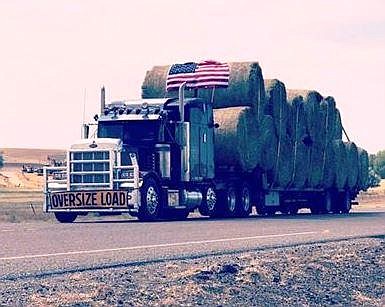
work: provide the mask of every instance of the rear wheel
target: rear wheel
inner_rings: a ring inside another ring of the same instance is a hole
[[[339,198],[339,206],[340,212],[346,214],[350,212],[351,208],[351,202],[350,193],[347,191],[346,191],[342,193],[341,194]]]
[[[326,191],[325,194],[321,195],[318,199],[318,200],[314,202],[313,206],[311,208],[311,213],[314,214],[326,214],[330,212],[331,212],[333,203],[332,194],[330,191]]]
[[[150,177],[150,178],[145,179],[144,183],[141,189],[141,203],[138,214],[138,218],[143,221],[152,221],[156,220],[160,218],[161,208],[162,202],[161,204],[161,199],[162,199],[159,186],[154,179]]]
[[[240,191],[239,192],[238,202],[237,209],[237,215],[244,217],[248,216],[251,212],[252,205],[251,207],[251,205],[252,201],[250,188],[248,184],[244,183],[241,187]]]
[[[237,193],[235,187],[231,184],[225,191],[221,191],[219,195],[219,202],[223,209],[223,213],[225,217],[233,217],[236,215],[237,211]]]
[[[77,217],[77,214],[75,213],[70,212],[70,213],[59,212],[55,212],[55,218],[61,223],[70,223],[74,222]]]
[[[217,215],[217,208],[218,204],[217,199],[217,195],[213,185],[210,185],[202,191],[203,197],[202,203],[198,209],[202,216],[213,216]]]

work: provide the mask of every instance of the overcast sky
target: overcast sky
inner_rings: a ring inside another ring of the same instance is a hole
[[[279,78],[289,88],[316,89],[324,95],[334,96],[341,111],[344,125],[351,139],[372,153],[385,148],[385,1],[326,1],[252,1],[211,1],[207,0],[143,1],[72,1],[36,0],[32,1],[0,0],[0,147],[23,147],[64,148],[79,137],[83,114],[83,101],[86,100],[86,121],[98,112],[100,85],[106,85],[107,98],[115,100],[140,97],[141,83],[147,70],[154,65],[211,59],[223,61],[259,60],[265,78]]]

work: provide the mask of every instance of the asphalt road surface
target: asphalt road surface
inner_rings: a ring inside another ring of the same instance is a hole
[[[135,220],[126,220],[118,217],[98,218],[80,217],[74,224],[64,224],[44,222],[24,223],[0,223],[0,280],[10,280],[33,276],[39,276],[120,266],[160,261],[171,259],[185,259],[209,255],[231,253],[241,251],[345,239],[357,237],[385,236],[385,211],[383,207],[372,210],[359,209],[348,215],[318,215],[302,214],[295,216],[284,216],[264,217],[252,216],[246,219],[230,219],[214,220],[197,217],[190,218],[186,221],[147,223],[141,223]]]

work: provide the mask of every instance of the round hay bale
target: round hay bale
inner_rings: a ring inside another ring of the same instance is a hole
[[[260,140],[262,150],[261,151],[261,166],[263,170],[267,171],[271,171],[274,167],[276,163],[276,158],[278,142],[276,135],[274,121],[271,115],[264,115],[261,122],[260,127],[260,136],[259,140]],[[259,136],[254,136],[257,138]]]
[[[325,146],[319,141],[315,141],[309,148],[310,159],[309,164],[308,186],[314,188],[318,188],[324,186],[324,167],[323,162],[325,158]]]
[[[174,94],[171,96],[166,91],[166,81],[170,66],[166,65],[164,66],[154,66],[151,70],[146,72],[146,75],[142,85],[142,99],[160,98],[176,96]]]
[[[286,96],[286,92],[285,85],[280,81],[276,79],[270,80],[264,80],[266,100],[265,110],[265,114],[271,115],[274,120],[275,125],[277,132],[278,137],[281,135],[286,135],[288,131],[288,123],[290,115],[289,107],[287,103]]]
[[[261,156],[261,149],[258,140],[258,136],[259,134],[254,112],[250,107],[233,107],[229,108],[218,109],[214,110],[214,122],[220,126],[215,131],[215,163],[217,167],[233,167],[241,171],[248,172],[254,170],[260,162]]]
[[[323,176],[322,177],[321,187],[325,189],[328,189],[333,188],[335,182],[336,174],[336,166],[337,160],[334,155],[335,152],[333,143],[328,143],[330,144],[327,144],[323,151],[322,168],[322,172]]]
[[[300,96],[303,98],[304,108],[304,112],[306,119],[306,124],[307,130],[313,142],[316,142],[320,140],[320,124],[321,126],[320,117],[320,104],[323,99],[322,95],[316,91],[312,90],[288,90],[287,93],[289,102],[295,98],[295,97]]]
[[[334,132],[334,139],[342,139],[342,132],[343,134],[342,127],[342,122],[340,112],[337,108],[336,111],[335,119]]]
[[[288,102],[290,110],[290,117],[289,126],[290,138],[292,142],[293,148],[293,153],[291,162],[293,166],[293,172],[291,178],[290,186],[301,188],[305,186],[308,178],[309,172],[310,154],[309,150],[309,146],[311,146],[311,141],[307,133],[305,112],[303,100],[302,96],[293,96],[291,99],[289,98]]]
[[[293,172],[294,164],[292,163],[293,159],[293,146],[291,141],[286,134],[280,138],[277,144],[276,163],[274,169],[274,175],[273,186],[278,187],[284,188],[289,185],[293,178]],[[295,183],[296,185],[299,181],[298,176],[302,172],[296,172]]]
[[[347,167],[347,159],[346,148],[342,140],[335,140],[331,142],[332,146],[334,159],[335,181],[334,187],[340,190],[344,189],[346,185],[347,181],[348,174]]]
[[[347,177],[347,186],[351,189],[356,188],[357,186],[359,169],[358,158],[358,151],[357,147],[354,142],[345,142],[347,161],[347,166],[346,171],[348,176]]]
[[[240,106],[250,106],[254,108],[257,118],[261,118],[264,109],[265,95],[263,78],[261,68],[257,62],[235,62],[229,63],[230,75],[228,88],[219,88],[215,90],[214,101],[213,108],[220,108]],[[154,98],[173,97],[178,95],[176,91],[166,92],[166,81],[170,65],[166,66],[155,66],[152,70],[148,71],[142,85],[142,98]],[[211,102],[212,89],[198,89],[198,97],[204,98]],[[186,97],[193,97],[194,91],[186,91]]]
[[[358,152],[359,160],[358,158],[359,163],[358,184],[358,188],[361,190],[365,190],[368,188],[369,170],[369,157],[367,151],[361,148],[358,148]]]
[[[321,139],[326,139],[328,142],[335,139],[336,117],[336,106],[334,98],[330,96],[328,96],[321,102],[320,107],[320,120],[321,124],[320,127],[320,131]]]

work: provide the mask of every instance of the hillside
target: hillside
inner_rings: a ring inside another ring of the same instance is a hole
[[[4,159],[4,167],[0,169],[0,188],[5,189],[41,189],[43,185],[43,180],[42,176],[38,176],[35,174],[28,174],[21,171],[22,165],[31,165],[37,167],[42,166],[49,162],[48,157],[58,160],[62,160],[65,156],[65,150],[45,149],[37,149],[15,148],[0,148],[0,152],[2,152]]]

